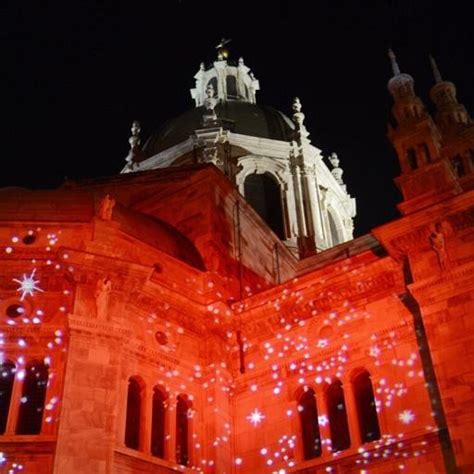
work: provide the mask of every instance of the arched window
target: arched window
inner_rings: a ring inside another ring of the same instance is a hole
[[[328,218],[330,230],[331,239],[332,245],[336,245],[340,243],[336,222],[331,211],[328,211]]]
[[[299,405],[298,408],[301,424],[302,438],[304,455],[304,459],[312,459],[321,455],[321,439],[318,420],[318,415],[315,394],[312,389],[308,389],[303,392],[298,401]]]
[[[230,99],[237,99],[237,86],[236,77],[232,75],[227,75],[226,78],[227,98]]]
[[[244,183],[244,192],[246,200],[263,219],[280,239],[285,239],[284,226],[281,196],[279,185],[273,177],[267,173],[263,174],[258,174],[254,173],[247,176]]]
[[[12,394],[15,375],[15,364],[10,361],[6,361],[0,365],[0,434],[4,434],[6,429],[7,422],[11,399]]]
[[[180,395],[177,397],[176,416],[176,459],[178,464],[185,466],[187,466],[189,461],[189,417],[190,403],[186,395]]]
[[[37,362],[33,362],[26,367],[21,399],[16,429],[16,434],[39,434],[41,429],[48,379],[48,367],[43,363]]]
[[[369,373],[364,370],[353,379],[353,386],[358,417],[360,434],[362,443],[370,442],[380,438],[380,431],[376,409],[376,405],[371,381]]]
[[[142,397],[144,386],[143,382],[136,377],[130,377],[128,385],[126,416],[125,439],[125,445],[130,448],[138,450],[140,447],[141,423],[142,409]]]
[[[166,396],[163,390],[158,385],[154,389],[152,404],[152,417],[151,440],[151,451],[152,455],[162,458],[164,458],[165,441],[165,404]]]
[[[344,394],[342,384],[339,380],[336,380],[331,383],[326,392],[329,422],[330,428],[332,449],[334,452],[341,451],[350,447],[350,437]]]

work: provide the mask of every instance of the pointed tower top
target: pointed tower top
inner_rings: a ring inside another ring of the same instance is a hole
[[[394,76],[400,75],[401,73],[399,66],[396,59],[396,56],[392,49],[389,49],[388,51],[388,55],[390,59]]]
[[[431,55],[429,56],[434,78],[436,83],[440,83],[443,82],[442,77],[436,62],[433,56]]]

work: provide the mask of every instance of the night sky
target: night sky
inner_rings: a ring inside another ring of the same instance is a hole
[[[215,46],[221,37],[233,38],[230,45],[231,58],[242,56],[261,84],[257,102],[275,107],[290,115],[292,97],[300,97],[313,144],[321,148],[326,156],[333,151],[339,154],[349,192],[357,199],[356,236],[397,216],[395,205],[401,198],[392,181],[398,173],[398,162],[385,135],[392,101],[385,87],[391,73],[387,53],[389,46],[395,50],[401,69],[414,77],[417,93],[429,108],[428,92],[433,83],[428,58],[430,52],[436,57],[444,78],[456,83],[460,99],[474,115],[474,75],[472,14],[455,2],[444,2],[442,7],[428,1],[332,2],[224,1],[220,2],[183,0],[146,2],[92,1],[37,2],[4,0],[0,6],[2,116],[2,166],[0,186],[57,187],[63,180],[116,174],[123,166],[128,149],[129,127],[135,118],[141,122],[143,139],[161,123],[194,106],[189,93],[201,60],[208,64],[215,59]]]

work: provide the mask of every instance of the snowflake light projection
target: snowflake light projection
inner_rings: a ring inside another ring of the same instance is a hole
[[[250,423],[252,423],[255,427],[261,423],[265,417],[258,409],[256,409],[246,418],[248,419]]]
[[[409,411],[408,409],[401,412],[398,417],[401,422],[408,425],[409,424],[414,421],[415,417],[414,413],[410,410]]]
[[[28,277],[25,273],[22,279],[23,280],[13,279],[13,281],[20,284],[20,286],[17,291],[22,293],[21,300],[22,301],[24,300],[25,296],[29,295],[33,296],[35,291],[43,292],[44,290],[36,286],[39,281],[34,279],[36,267]]]

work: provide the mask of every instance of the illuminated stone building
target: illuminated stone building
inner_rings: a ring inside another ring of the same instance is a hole
[[[387,85],[395,103],[389,137],[397,152],[402,172],[396,181],[402,193],[401,217],[352,240],[355,203],[345,188],[337,155],[329,156],[330,167],[309,140],[299,99],[294,101],[292,118],[256,102],[259,84],[242,59],[232,64],[223,46],[211,67],[201,66],[192,95],[197,107],[164,125],[141,146],[139,124],[133,126],[127,165],[120,175],[65,185],[45,192],[8,187],[0,191],[0,295],[2,363],[0,382],[0,472],[48,473],[165,473],[179,471],[213,473],[413,473],[472,472],[474,468],[474,294],[474,190],[474,123],[457,99],[454,84],[442,80],[433,62],[436,82],[430,93],[437,109],[433,119],[415,93],[413,77],[401,72],[392,53],[393,76]]]

